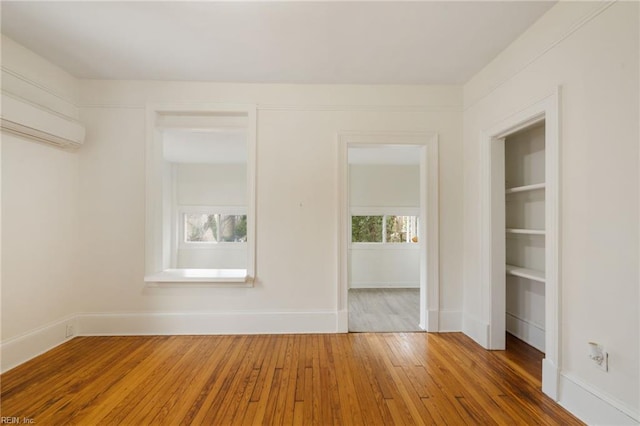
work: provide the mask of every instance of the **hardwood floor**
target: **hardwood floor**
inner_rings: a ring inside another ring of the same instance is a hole
[[[356,332],[399,332],[422,331],[418,325],[420,316],[419,303],[419,289],[399,288],[395,289],[350,289],[348,294],[349,314],[349,331]]]
[[[76,338],[1,376],[2,416],[27,417],[42,425],[76,424],[163,425],[192,424],[197,425],[262,424],[370,425],[437,424],[461,425],[520,424],[582,424],[540,391],[540,380],[516,364],[528,364],[534,358],[525,352],[487,352],[461,333],[396,333],[382,334],[355,334],[294,335],[82,337]]]

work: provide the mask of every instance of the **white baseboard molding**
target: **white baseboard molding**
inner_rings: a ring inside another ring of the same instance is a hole
[[[626,406],[621,402],[592,387],[579,379],[567,374],[561,374],[559,382],[559,391],[560,397],[558,402],[565,408],[581,420],[590,425],[636,425],[640,424],[640,413],[631,408]]]
[[[464,314],[462,321],[462,329],[463,333],[472,339],[485,348],[489,348],[489,324],[485,323],[478,319],[470,315]]]
[[[558,399],[558,394],[559,372],[556,364],[548,358],[544,358],[542,362],[542,391],[556,402]]]
[[[545,352],[545,330],[538,325],[531,322],[516,315],[507,312],[506,317],[506,331],[532,346],[542,352]]]
[[[426,313],[426,319],[425,317],[426,323],[424,324],[419,324],[419,327],[428,332],[440,332],[440,325],[439,323],[440,315],[439,311],[435,310],[428,310]]]
[[[74,330],[78,329],[76,320],[74,315],[71,315],[45,325],[18,336],[8,339],[0,344],[1,362],[0,370],[3,373],[31,359],[52,349],[70,339],[66,337],[66,325],[74,325]]]
[[[362,282],[354,282],[350,283],[350,289],[385,288],[412,288],[419,289],[420,287],[419,282],[410,282],[412,281],[404,282],[378,282],[364,281]]]
[[[341,310],[337,312],[337,320],[336,329],[338,333],[348,333],[348,311],[346,310]]]
[[[441,310],[439,313],[439,332],[460,332],[462,329],[462,312],[456,311]]]
[[[278,334],[301,333],[337,333],[338,318],[336,311],[312,311],[310,312],[235,312],[213,313],[83,313],[78,315],[79,335],[155,335],[214,334]]]

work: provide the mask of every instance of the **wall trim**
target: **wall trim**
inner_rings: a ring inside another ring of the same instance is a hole
[[[346,112],[353,111],[382,112],[419,113],[439,111],[444,111],[463,112],[462,105],[371,105],[314,105],[258,104],[258,110],[273,111],[327,111],[338,112],[342,111]]]
[[[76,315],[70,315],[51,322],[22,334],[6,340],[0,343],[1,363],[0,372],[3,373],[29,360],[50,350],[71,339],[66,337],[66,326],[70,325],[74,326],[74,330],[78,330]]]
[[[528,320],[508,312],[506,312],[506,331],[542,352],[545,352],[545,331],[543,327]]]
[[[92,313],[78,313],[78,335],[97,336],[128,335],[167,335],[250,334],[284,334],[307,333],[336,333],[338,316],[336,311],[317,311],[295,312],[282,311],[280,312],[168,312],[158,313],[154,312]]]
[[[559,390],[560,397],[558,401],[561,405],[579,418],[587,424],[602,425],[638,425],[640,422],[640,413],[616,399],[591,386],[574,376],[566,373],[560,373]]]
[[[558,401],[559,374],[559,370],[557,364],[548,358],[544,358],[542,361],[542,391],[547,395],[553,399],[554,401]]]
[[[417,289],[421,286],[418,281],[412,282],[413,281],[394,282],[382,281],[378,282],[374,281],[361,281],[357,282],[351,282],[349,289],[365,289],[369,288],[376,289],[384,288],[389,289],[396,289],[400,288],[413,289]]]
[[[489,324],[482,321],[475,317],[468,314],[464,313],[462,317],[462,332],[469,337],[475,341],[484,348],[488,348],[489,340]]]
[[[463,318],[462,311],[452,310],[439,310],[439,332],[461,332],[462,328]]]
[[[320,105],[298,105],[284,104],[280,105],[276,104],[256,104],[257,111],[316,111],[339,112],[352,112],[356,111],[369,112],[421,113],[430,113],[443,111],[454,112],[463,112],[463,105],[435,105],[431,106],[423,105]],[[101,109],[99,108],[126,109],[145,109],[147,104],[125,104],[92,102],[94,103],[79,103],[77,107],[82,108]]]

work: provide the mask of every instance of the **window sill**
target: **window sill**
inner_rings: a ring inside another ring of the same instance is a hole
[[[349,248],[353,250],[419,250],[420,248],[419,243],[351,243]]]
[[[253,284],[253,278],[247,275],[247,269],[166,269],[166,270],[153,274],[145,276],[144,280],[149,286],[160,287],[170,287],[199,286],[212,287],[251,287]]]

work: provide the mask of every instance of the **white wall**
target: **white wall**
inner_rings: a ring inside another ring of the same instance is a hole
[[[350,206],[355,207],[412,207],[419,208],[420,202],[419,194],[420,186],[420,170],[419,165],[361,165],[355,164],[349,166],[350,192]]]
[[[441,307],[459,315],[462,301],[459,251],[461,247],[461,130],[460,89],[455,87],[252,85],[204,83],[82,81],[82,118],[90,135],[81,153],[81,218],[84,227],[94,229],[100,224],[98,235],[81,240],[82,311],[92,320],[85,332],[116,332],[110,325],[114,314],[184,313],[204,312],[223,316],[210,322],[211,330],[221,326],[225,314],[241,312],[253,321],[259,321],[263,313],[274,313],[285,319],[284,313],[293,312],[304,316],[303,320],[281,322],[275,331],[285,332],[296,326],[306,331],[335,331],[337,287],[337,133],[346,130],[375,131],[437,131],[440,137],[441,191]],[[147,101],[162,102],[258,103],[257,165],[257,276],[254,288],[152,288],[144,285],[144,189],[145,105]],[[130,322],[124,322],[119,332],[128,332]]]
[[[385,165],[377,164],[375,165],[349,165],[350,191],[350,206],[363,212],[372,207],[371,214],[402,214],[397,208],[406,207],[416,208],[415,215],[419,214],[420,165]],[[420,252],[418,244],[395,244],[363,245],[354,244],[349,248],[349,288],[380,288],[391,287],[418,288],[420,283]]]
[[[420,251],[417,245],[402,244],[403,247],[362,247],[354,246],[349,250],[350,260],[350,275],[349,288],[419,288],[420,280],[419,259]]]
[[[237,164],[194,164],[182,163],[176,165],[176,186],[177,204],[185,206],[246,206],[246,166]]]
[[[78,154],[63,151],[57,148],[1,133],[2,165],[2,307],[1,311],[2,331],[2,372],[64,341],[66,325],[77,310],[76,292],[78,265],[77,243],[79,236],[78,203],[79,161]],[[76,80],[63,71],[3,36],[2,41],[2,90],[72,117],[77,111],[73,104],[77,101]]]
[[[561,85],[561,171],[560,176],[561,208],[560,287],[562,306],[560,314],[561,364],[560,401],[590,423],[609,424],[622,421],[614,407],[637,419],[640,411],[638,252],[639,221],[638,82],[638,2],[598,3],[560,3],[540,19],[520,38],[464,86],[464,288],[465,332],[477,338],[477,331],[489,324],[488,307],[484,301],[480,281],[480,166],[479,138],[483,130],[545,97]],[[600,371],[588,357],[588,341],[601,342],[609,353],[609,372]],[[594,394],[603,405],[594,412],[592,404],[584,403]]]

